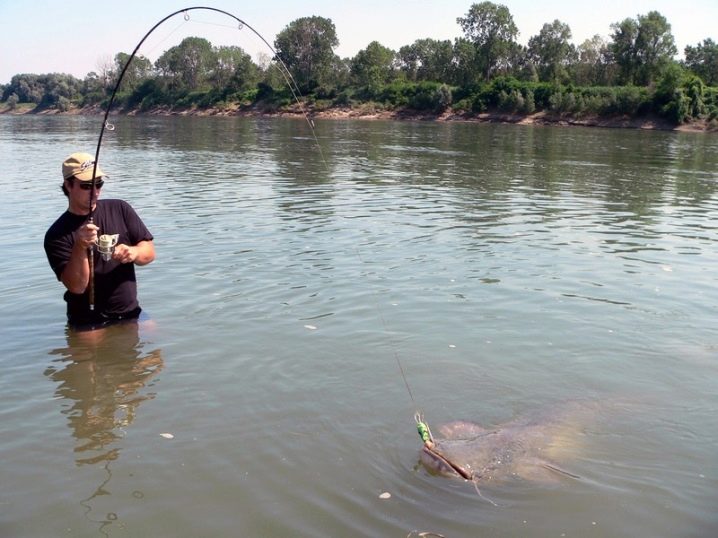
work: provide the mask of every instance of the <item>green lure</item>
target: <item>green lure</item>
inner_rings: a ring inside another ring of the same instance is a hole
[[[431,435],[428,427],[425,423],[421,422],[417,422],[417,428],[419,435],[423,442],[427,442],[431,441]]]

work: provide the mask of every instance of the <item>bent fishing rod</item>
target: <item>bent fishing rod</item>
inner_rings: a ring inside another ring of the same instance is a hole
[[[194,6],[178,10],[168,15],[155,24],[142,38],[137,44],[122,69],[111,94],[103,119],[95,153],[89,200],[90,204],[88,223],[93,224],[96,182],[96,175],[101,147],[105,130],[114,130],[114,126],[108,123],[109,114],[122,81],[132,61],[147,38],[163,23],[179,14],[184,14],[185,21],[189,21],[189,11],[202,10],[216,12],[227,16],[237,21],[239,31],[245,27],[252,31],[268,48],[281,67],[280,71],[295,100],[298,104],[310,128],[325,167],[328,168],[316,135],[313,124],[301,103],[299,88],[290,71],[278,55],[276,51],[262,35],[250,25],[231,13],[217,8],[201,6]],[[89,275],[88,287],[89,291],[89,310],[94,310],[95,305],[94,272],[94,246],[89,246],[88,251]]]

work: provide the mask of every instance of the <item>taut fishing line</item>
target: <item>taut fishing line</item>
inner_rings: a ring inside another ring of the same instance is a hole
[[[391,346],[394,357],[406,388],[412,403],[415,407],[414,419],[416,423],[418,432],[420,437],[424,443],[433,443],[433,436],[430,429],[424,420],[423,414],[419,410],[415,399],[407,379],[405,370],[399,356],[395,343],[391,340]],[[389,334],[387,323],[378,302],[374,300],[374,305],[381,321],[385,332]],[[355,246],[355,252],[361,264],[365,263],[361,256],[358,247]]]
[[[162,37],[155,43],[150,47],[144,51],[147,56],[156,50],[165,42],[177,32],[178,30],[186,25],[188,21],[181,21],[163,37]]]
[[[269,49],[280,66],[280,71],[292,95],[308,124],[326,170],[328,171],[328,166],[317,137],[314,125],[301,102],[299,88],[290,71],[278,55],[276,51],[262,35],[250,25],[236,16],[226,11],[211,7],[195,6],[178,10],[168,15],[155,24],[139,41],[122,69],[114,87],[104,115],[95,153],[90,193],[90,209],[88,223],[93,224],[96,178],[96,174],[102,142],[105,130],[114,131],[114,126],[108,122],[109,114],[122,81],[128,69],[130,64],[145,41],[159,26],[176,15],[183,14],[185,22],[190,21],[189,12],[195,10],[203,10],[215,12],[228,16],[237,22],[237,29],[241,30],[246,27],[254,33]],[[89,247],[88,251],[89,273],[89,309],[94,311],[94,260],[93,247]]]

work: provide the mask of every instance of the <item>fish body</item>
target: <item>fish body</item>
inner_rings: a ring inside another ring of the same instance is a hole
[[[436,437],[424,445],[421,452],[421,462],[430,472],[450,476],[457,476],[480,483],[489,483],[516,478],[540,481],[554,481],[561,477],[579,477],[561,469],[557,462],[569,459],[577,454],[582,437],[582,425],[592,411],[592,407],[582,404],[565,405],[561,410],[541,414],[529,419],[517,419],[499,427],[485,428],[475,422],[465,421],[456,421],[441,426]]]

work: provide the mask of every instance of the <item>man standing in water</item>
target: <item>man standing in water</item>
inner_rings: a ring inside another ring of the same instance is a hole
[[[137,289],[134,265],[147,265],[155,259],[153,236],[129,204],[118,199],[98,200],[107,176],[97,166],[95,176],[96,196],[91,196],[93,173],[95,166],[94,157],[86,153],[73,153],[62,164],[63,179],[62,190],[68,198],[68,209],[54,222],[45,235],[44,246],[51,267],[66,289],[64,296],[67,306],[68,324],[75,329],[95,329],[117,321],[139,318],[141,310],[137,298]],[[98,235],[117,235],[113,253],[105,259],[93,248],[95,305],[90,311],[89,296],[90,266],[88,259],[88,249],[98,242]],[[94,204],[93,223],[89,223],[90,203]]]

